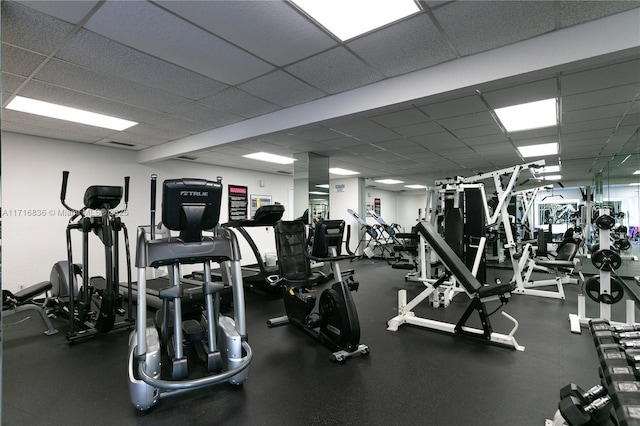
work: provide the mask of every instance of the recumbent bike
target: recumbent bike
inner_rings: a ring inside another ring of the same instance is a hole
[[[271,277],[272,284],[282,286],[286,314],[280,317],[269,319],[266,324],[271,327],[289,323],[299,327],[334,352],[330,356],[331,361],[343,362],[350,357],[369,354],[369,347],[360,343],[360,327],[356,307],[350,292],[358,289],[358,284],[353,278],[353,271],[341,272],[338,261],[356,258],[353,254],[340,255],[345,225],[343,220],[326,220],[318,222],[307,239],[306,234],[306,225],[300,220],[278,222],[275,227],[276,245],[278,255],[280,276]],[[322,262],[330,262],[335,280],[331,287],[322,291],[319,300],[318,312],[314,312],[317,300],[315,292],[308,288],[317,280],[310,271],[309,259]],[[307,249],[311,244],[311,254]]]
[[[226,382],[239,386],[248,378],[248,368],[253,355],[247,340],[246,321],[239,246],[234,233],[218,225],[222,192],[221,177],[216,182],[199,179],[176,179],[164,181],[162,195],[162,222],[167,229],[180,232],[179,236],[155,239],[153,228],[149,240],[144,227],[138,227],[136,262],[138,280],[136,330],[131,333],[129,340],[128,376],[131,402],[139,410],[147,410],[156,404],[160,398]],[[183,293],[180,277],[180,264],[203,264],[205,281],[202,286],[205,306],[199,320],[183,318],[180,299]],[[170,286],[159,291],[159,296],[163,301],[161,323],[147,322],[146,281],[146,267],[168,266]],[[234,319],[220,314],[220,293],[232,286]],[[211,281],[211,261],[218,263],[227,270],[228,282]],[[151,178],[151,224],[155,224],[156,175]],[[194,378],[197,369],[192,363],[198,359],[199,368],[206,371]],[[170,372],[163,371],[162,362],[168,362]],[[203,231],[213,231],[213,236],[203,235]]]

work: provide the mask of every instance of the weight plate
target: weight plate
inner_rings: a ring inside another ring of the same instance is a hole
[[[592,253],[591,258],[592,264],[599,270],[610,271],[614,271],[618,269],[621,265],[622,261],[621,257],[614,250],[608,249],[600,249]]]
[[[612,229],[615,225],[616,221],[614,217],[610,215],[602,215],[597,217],[598,218],[594,220],[596,225],[599,229]]]
[[[589,298],[595,302],[607,304],[613,304],[619,302],[624,296],[624,283],[618,276],[610,276],[610,289],[609,293],[601,293],[600,284],[600,276],[590,276],[585,282],[585,290]]]

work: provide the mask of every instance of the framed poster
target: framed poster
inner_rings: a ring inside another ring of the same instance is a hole
[[[229,221],[243,220],[247,219],[248,191],[247,186],[228,185],[228,201]]]
[[[250,197],[250,218],[254,218],[257,209],[265,205],[270,205],[272,202],[272,197],[265,195],[255,195],[251,194]]]

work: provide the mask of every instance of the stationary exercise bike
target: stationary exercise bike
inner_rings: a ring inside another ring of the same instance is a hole
[[[356,307],[350,292],[358,289],[358,284],[353,277],[353,270],[342,274],[338,261],[355,258],[352,254],[340,255],[345,225],[343,220],[327,220],[318,222],[314,230],[306,238],[306,225],[301,221],[279,221],[275,227],[276,244],[278,255],[280,276],[271,278],[272,285],[282,285],[286,314],[280,317],[269,319],[266,324],[271,327],[289,323],[299,327],[333,351],[330,358],[332,361],[343,362],[350,357],[369,354],[369,347],[359,343],[360,329]],[[309,288],[316,280],[311,272],[309,259],[322,262],[331,262],[335,283],[329,288],[322,291],[319,300],[318,312],[314,312],[317,300],[315,292]],[[311,251],[306,250],[311,246]]]
[[[173,179],[164,181],[162,194],[162,223],[169,230],[179,232],[179,236],[154,239],[154,225],[149,239],[145,227],[138,227],[136,260],[137,274],[137,318],[136,329],[129,337],[128,377],[131,402],[139,410],[147,410],[157,403],[161,397],[178,394],[191,390],[226,382],[240,386],[248,376],[248,367],[252,358],[252,352],[247,340],[243,286],[238,242],[233,232],[218,225],[222,192],[222,178],[214,182],[201,179]],[[179,273],[180,264],[202,264],[205,272],[202,290],[205,306],[199,319],[184,319],[182,313],[183,288]],[[169,274],[169,286],[158,291],[163,302],[161,322],[147,321],[146,281],[146,267],[168,266]],[[234,319],[220,314],[220,293],[231,286],[233,294]],[[220,264],[227,272],[228,282],[211,280],[211,261]],[[151,184],[151,224],[155,223],[156,176],[152,175]],[[170,374],[163,374],[162,363],[168,364]],[[203,231],[213,231],[213,236],[203,235]]]
[[[67,260],[58,262],[53,266],[50,277],[52,297],[47,299],[45,306],[52,315],[63,314],[69,318],[69,328],[67,332],[67,340],[71,343],[77,340],[101,333],[106,333],[116,329],[133,327],[132,304],[131,264],[127,228],[120,218],[127,210],[129,191],[129,177],[125,177],[124,194],[125,209],[117,211],[115,209],[121,202],[123,195],[123,186],[91,186],[86,189],[83,200],[84,204],[81,209],[74,209],[65,203],[69,172],[64,170],[60,199],[62,204],[71,214],[66,230],[67,252]],[[93,232],[100,240],[104,248],[105,268],[105,277],[90,275],[89,264],[89,236]],[[121,231],[124,235],[127,269],[128,307],[125,318],[121,321],[116,321],[117,316],[125,316],[123,297],[119,289],[119,236]],[[74,229],[82,232],[82,265],[73,264],[71,233]],[[77,288],[80,280],[82,285]]]

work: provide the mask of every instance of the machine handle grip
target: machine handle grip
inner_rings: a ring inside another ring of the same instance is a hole
[[[150,211],[151,217],[150,226],[151,240],[155,239],[155,219],[156,197],[156,189],[157,175],[152,173],[151,178],[151,200]]]
[[[69,171],[63,171],[62,187],[61,188],[60,200],[64,203],[64,201],[66,197],[67,184],[69,175]]]
[[[128,205],[129,193],[129,187],[130,177],[128,176],[127,175],[124,179],[125,183],[124,188],[124,196],[125,206]]]

